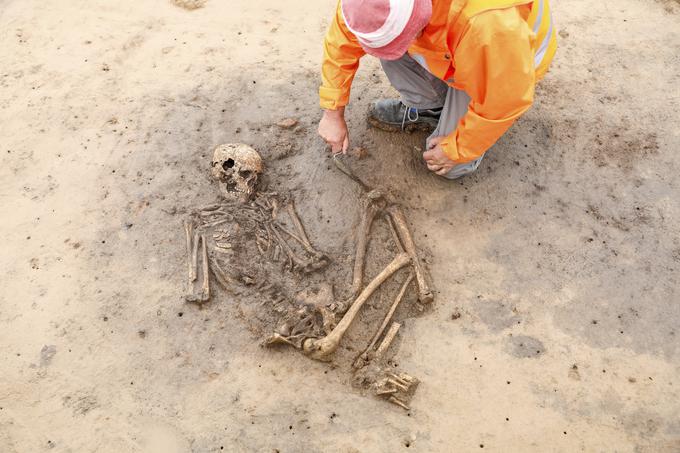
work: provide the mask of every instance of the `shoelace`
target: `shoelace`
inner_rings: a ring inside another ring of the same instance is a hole
[[[408,118],[409,122],[414,122],[418,121],[419,117],[418,109],[409,107],[407,107],[404,113],[401,126],[402,131],[404,130],[406,121]],[[411,116],[411,112],[415,112],[415,116],[413,119]]]

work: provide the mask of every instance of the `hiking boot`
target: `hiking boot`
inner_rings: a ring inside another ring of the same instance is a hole
[[[368,120],[369,124],[379,129],[392,132],[401,131],[406,131],[411,132],[417,130],[422,131],[431,132],[436,128],[441,114],[442,108],[432,109],[420,109],[408,107],[399,100],[389,99],[375,101],[370,107],[368,114]]]

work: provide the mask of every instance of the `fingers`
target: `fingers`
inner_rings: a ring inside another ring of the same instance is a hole
[[[440,170],[443,167],[441,166],[443,165],[432,162],[433,163],[427,163],[427,166],[428,170],[435,172]]]
[[[440,144],[446,137],[444,136],[435,136],[428,140],[426,144],[428,150],[431,150]]]
[[[345,154],[346,154],[349,148],[349,136],[350,135],[346,134],[342,143],[342,153]]]
[[[436,174],[440,176],[443,176],[450,172],[453,167],[452,165],[429,164],[428,164],[427,166],[429,170]]]
[[[325,140],[330,147],[333,154],[340,154],[338,153],[346,154],[349,148],[349,137],[346,135],[342,141],[335,141]]]
[[[344,141],[332,140],[328,138],[322,136],[323,139],[326,143],[328,147],[333,154],[337,154],[341,152],[344,152],[345,146]]]

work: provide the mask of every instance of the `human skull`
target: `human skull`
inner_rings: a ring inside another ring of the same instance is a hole
[[[215,150],[213,155],[211,172],[213,176],[218,182],[220,189],[225,197],[229,199],[245,202],[254,194],[259,177],[263,170],[263,165],[261,157],[252,147],[244,144],[224,144],[218,146]]]

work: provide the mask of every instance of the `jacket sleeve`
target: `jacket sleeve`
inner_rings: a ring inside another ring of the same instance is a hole
[[[454,53],[456,87],[464,90],[471,98],[467,113],[463,116],[454,132],[441,142],[445,153],[450,159],[458,163],[465,163],[476,159],[483,155],[533,103],[535,83],[534,52],[532,46],[533,35],[515,7],[484,12],[472,18]]]
[[[339,1],[336,14],[324,40],[324,55],[322,65],[322,84],[319,90],[321,108],[334,110],[347,104],[349,100],[351,84],[358,68],[360,59],[365,54],[357,39],[346,26],[340,8]]]

